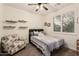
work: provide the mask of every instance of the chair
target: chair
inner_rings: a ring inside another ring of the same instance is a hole
[[[6,35],[8,36],[3,36],[1,39],[1,47],[3,52],[7,52],[8,54],[12,55],[18,51],[24,48],[25,46],[26,48],[26,41],[18,36],[19,35]]]

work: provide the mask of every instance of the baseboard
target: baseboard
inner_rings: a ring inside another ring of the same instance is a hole
[[[77,53],[77,50],[73,48],[71,48],[65,47],[67,48]]]

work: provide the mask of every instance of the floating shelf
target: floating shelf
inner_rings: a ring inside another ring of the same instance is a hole
[[[18,20],[18,22],[22,23],[26,23],[28,21],[22,20]]]
[[[19,29],[25,29],[29,27],[21,26],[20,25]]]
[[[17,27],[14,26],[3,26],[3,29],[13,29]]]
[[[17,21],[7,20],[4,22],[11,23],[17,23]]]

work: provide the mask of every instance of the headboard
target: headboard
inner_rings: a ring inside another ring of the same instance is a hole
[[[29,29],[29,42],[32,42],[30,41],[32,34],[31,33],[35,31],[36,31],[40,32],[45,30],[42,29]]]

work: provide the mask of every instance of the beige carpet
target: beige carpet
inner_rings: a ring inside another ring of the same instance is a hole
[[[25,48],[14,55],[15,56],[43,56],[43,55],[40,50],[37,49],[34,45],[30,44],[29,44],[25,47],[27,48]],[[77,55],[76,52],[73,51],[69,49],[65,48],[60,48],[62,49],[57,50],[53,52],[52,51],[52,56],[76,56]]]

